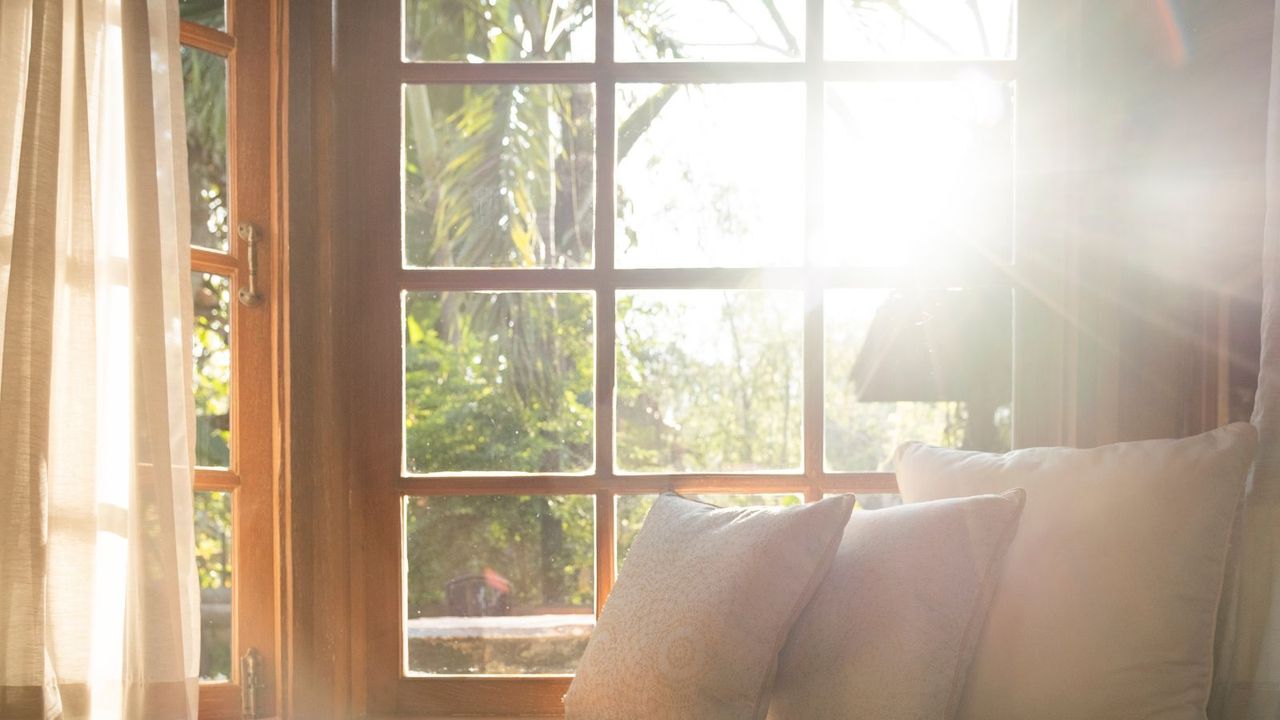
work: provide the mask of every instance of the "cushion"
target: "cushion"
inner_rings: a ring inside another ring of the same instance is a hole
[[[999,572],[999,562],[1016,530],[1024,499],[1021,489],[1004,494],[935,501],[852,514],[830,570],[794,627],[783,650],[769,716],[770,720],[840,720],[850,718],[951,720],[957,713],[966,677]]]
[[[969,720],[1062,720],[1203,719],[1210,690],[1215,621],[1230,533],[1257,441],[1253,426],[1239,423],[1191,438],[1126,443],[1085,450],[1040,447],[998,455],[935,448],[913,443],[902,446],[895,455],[899,485],[907,502],[997,492],[1016,486],[1026,489],[1027,498],[1019,529],[1006,554],[1005,565],[969,677],[959,717]]]
[[[830,565],[855,500],[848,494],[794,507],[720,508],[667,493],[656,500],[630,550],[564,699],[567,719],[647,718],[751,719],[764,717],[778,653],[790,628]]]

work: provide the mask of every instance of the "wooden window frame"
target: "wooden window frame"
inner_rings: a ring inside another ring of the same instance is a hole
[[[825,471],[823,464],[823,292],[835,288],[947,287],[1008,287],[1014,292],[1014,446],[1062,443],[1069,412],[1067,323],[1071,299],[1065,284],[1071,257],[1075,122],[1069,111],[1075,72],[1073,53],[1080,13],[1077,1],[1021,0],[1018,15],[1019,56],[1010,60],[916,62],[823,60],[823,0],[807,0],[805,59],[797,62],[615,62],[612,58],[614,0],[596,0],[596,61],[590,62],[484,64],[402,61],[401,0],[366,0],[337,3],[338,138],[351,146],[338,156],[345,196],[338,223],[354,265],[345,269],[351,311],[347,341],[360,349],[345,390],[353,426],[351,460],[363,512],[351,525],[360,542],[351,555],[353,617],[363,622],[353,640],[351,667],[354,711],[375,717],[559,715],[571,676],[407,676],[404,670],[401,497],[421,495],[582,493],[596,497],[596,613],[608,595],[614,576],[614,499],[619,495],[673,490],[687,492],[802,493],[809,502],[828,492],[896,492],[892,473]],[[1018,83],[1017,208],[1013,263],[963,268],[823,268],[812,265],[815,221],[821,208],[821,155],[824,82],[844,80],[945,80],[974,69]],[[595,87],[597,148],[594,268],[577,269],[509,269],[403,268],[401,243],[401,97],[403,84],[523,83],[589,83]],[[797,80],[806,86],[806,259],[803,268],[757,270],[716,268],[628,269],[614,268],[614,105],[619,82],[723,83]],[[579,290],[596,293],[595,466],[585,475],[406,474],[402,468],[402,295],[404,291],[524,291]],[[803,466],[797,472],[618,474],[613,462],[616,292],[628,289],[747,288],[804,290],[807,310],[803,332]]]
[[[283,707],[279,645],[281,630],[280,585],[284,568],[280,560],[278,481],[282,464],[278,400],[282,388],[281,347],[277,339],[283,318],[279,269],[282,265],[278,179],[278,106],[280,0],[226,0],[226,31],[183,20],[180,24],[181,44],[223,58],[227,64],[227,101],[228,247],[226,253],[193,246],[191,252],[192,271],[215,274],[229,278],[231,331],[230,461],[227,468],[196,468],[194,480],[195,491],[225,491],[232,495],[232,558],[231,673],[227,682],[200,683],[199,712],[202,719],[242,718],[242,693],[239,658],[249,646],[260,651],[265,669],[261,716],[276,716]],[[252,223],[260,241],[257,251],[257,281],[262,303],[251,307],[237,300],[237,291],[248,283],[249,261],[245,242],[234,230],[239,222]]]

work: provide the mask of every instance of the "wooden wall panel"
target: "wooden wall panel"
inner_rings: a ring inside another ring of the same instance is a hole
[[[1118,3],[1090,0],[1084,5],[1087,27],[1082,46],[1082,133],[1080,265],[1075,283],[1080,298],[1075,331],[1079,346],[1074,443],[1086,446],[1116,441],[1192,434],[1247,413],[1257,342],[1256,310],[1263,207],[1263,174],[1272,5],[1258,0],[1180,3],[1180,14],[1164,16],[1158,3]]]
[[[283,440],[286,450],[286,591],[282,615],[288,664],[284,683],[288,717],[320,720],[355,717],[358,713],[354,642],[363,614],[354,607],[352,564],[360,530],[349,469],[350,425],[342,386],[348,363],[359,359],[351,354],[348,280],[340,268],[350,267],[349,248],[338,229],[338,163],[334,107],[336,92],[332,3],[315,0],[290,0],[286,25],[287,66],[282,123],[286,163],[287,313],[286,317],[287,367],[286,403],[289,422]]]

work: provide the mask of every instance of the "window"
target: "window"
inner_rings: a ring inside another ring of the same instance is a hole
[[[726,503],[798,503],[845,491],[866,492],[875,507],[892,504],[891,451],[907,438],[988,451],[1010,448],[1014,432],[1014,329],[1023,202],[1015,151],[1024,132],[1018,10],[1012,0],[897,2],[826,0],[455,2],[403,0],[348,17],[364,66],[359,95],[359,229],[368,254],[361,285],[361,382],[355,398],[365,493],[368,710],[376,714],[554,713],[620,565],[654,495],[669,488]]]
[[[196,418],[195,535],[201,606],[200,717],[241,718],[242,696],[241,658],[251,647],[259,653],[266,668],[275,662],[272,457],[272,316],[275,306],[269,289],[272,264],[266,241],[271,228],[270,179],[262,164],[269,148],[269,16],[267,4],[237,0],[177,0],[180,10],[192,234],[193,350]],[[265,686],[257,691],[267,715],[274,702]],[[257,246],[250,248],[245,224],[252,225]],[[244,296],[252,287],[259,296]]]

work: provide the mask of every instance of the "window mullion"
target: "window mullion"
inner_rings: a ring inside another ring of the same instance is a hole
[[[806,122],[806,192],[804,232],[804,265],[807,272],[814,271],[822,229],[823,116],[824,104],[823,61],[824,48],[823,21],[824,0],[807,0],[806,52],[805,56],[807,93]],[[823,287],[819,282],[806,283],[802,386],[803,394],[803,460],[805,473],[812,485],[807,496],[817,495],[823,472],[823,399],[824,372],[823,355]]]
[[[616,63],[558,62],[532,63],[463,63],[447,61],[403,62],[386,78],[409,84],[579,84],[599,81],[602,77],[622,82],[674,84],[796,82],[817,74],[829,81],[947,81],[979,75],[998,80],[1012,80],[1016,74],[1017,60],[898,61],[864,60],[824,61],[814,57],[802,62],[690,61],[661,61]]]
[[[614,175],[616,135],[616,82],[614,74],[614,0],[596,0],[596,155],[595,242],[593,257],[596,276],[612,278],[614,265],[615,210]],[[614,473],[615,381],[616,289],[610,285],[597,288],[595,334],[596,343],[595,436],[595,477],[611,477]],[[596,496],[595,517],[596,521],[595,588],[596,612],[598,616],[611,589],[614,573],[614,494],[602,489]]]

